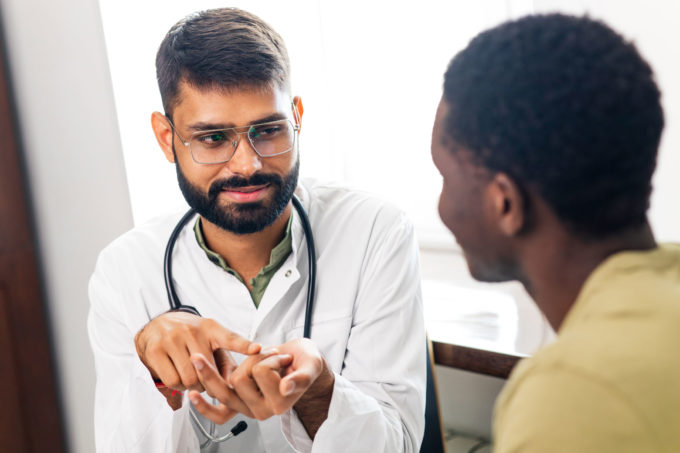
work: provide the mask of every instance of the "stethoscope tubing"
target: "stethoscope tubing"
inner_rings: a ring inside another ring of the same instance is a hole
[[[308,283],[303,334],[304,338],[311,338],[311,324],[316,286],[316,256],[315,243],[308,215],[297,195],[293,194],[291,199],[292,203],[298,214],[302,225],[307,245],[308,263],[309,268],[308,273]],[[189,312],[200,316],[200,312],[195,307],[182,304],[176,292],[173,279],[172,266],[172,256],[177,238],[182,230],[186,225],[196,214],[195,210],[189,209],[183,216],[172,231],[167,243],[164,256],[164,281],[169,304],[172,310]]]
[[[303,229],[307,245],[308,263],[308,283],[303,334],[305,338],[311,338],[311,323],[316,285],[316,256],[315,243],[309,218],[299,198],[294,193],[291,200],[299,216]],[[164,281],[168,299],[171,310],[189,312],[199,316],[199,312],[195,307],[182,304],[177,293],[174,285],[172,269],[172,256],[177,238],[185,226],[196,214],[195,210],[189,209],[182,217],[173,230],[168,240],[164,255]],[[201,448],[209,442],[216,443],[223,442],[238,434],[232,431],[223,437],[214,437],[215,424],[211,423],[211,433],[207,433],[190,407],[191,418],[207,439]]]

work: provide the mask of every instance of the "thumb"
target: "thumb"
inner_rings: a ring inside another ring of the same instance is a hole
[[[307,369],[299,369],[284,377],[279,384],[279,390],[282,396],[288,396],[296,392],[302,391],[304,392],[313,382],[316,377],[312,371]]]

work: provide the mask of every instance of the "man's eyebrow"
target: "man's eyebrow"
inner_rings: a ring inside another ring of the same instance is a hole
[[[256,119],[247,125],[241,126],[237,126],[232,123],[222,123],[200,122],[194,123],[187,126],[187,129],[192,132],[197,131],[202,131],[213,130],[226,129],[236,127],[246,127],[251,124],[257,124],[280,120],[287,119],[286,115],[279,113],[275,113]]]

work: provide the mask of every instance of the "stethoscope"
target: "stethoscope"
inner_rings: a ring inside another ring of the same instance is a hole
[[[305,338],[311,338],[311,320],[314,301],[316,277],[316,256],[313,235],[307,213],[298,197],[293,193],[291,200],[300,218],[306,240],[308,256],[309,273],[303,334]],[[166,291],[171,310],[189,312],[201,317],[198,310],[193,306],[183,305],[176,292],[173,280],[172,269],[172,255],[177,238],[184,227],[196,214],[195,209],[190,209],[183,216],[173,230],[167,244],[164,257],[164,278]],[[208,440],[201,447],[210,442],[216,443],[223,442],[237,435],[248,427],[244,421],[240,422],[227,434],[221,437],[216,437],[212,434],[208,433],[199,421],[193,409],[189,409],[194,422]],[[214,431],[214,423],[212,423],[211,431]]]

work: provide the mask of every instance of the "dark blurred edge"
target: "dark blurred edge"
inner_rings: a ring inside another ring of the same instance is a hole
[[[10,452],[50,452],[59,453],[67,451],[62,414],[54,363],[54,352],[51,341],[43,280],[38,261],[39,257],[24,158],[22,151],[8,62],[8,55],[2,13],[0,8],[0,275],[0,388],[3,392],[2,405],[0,409],[0,450]]]

